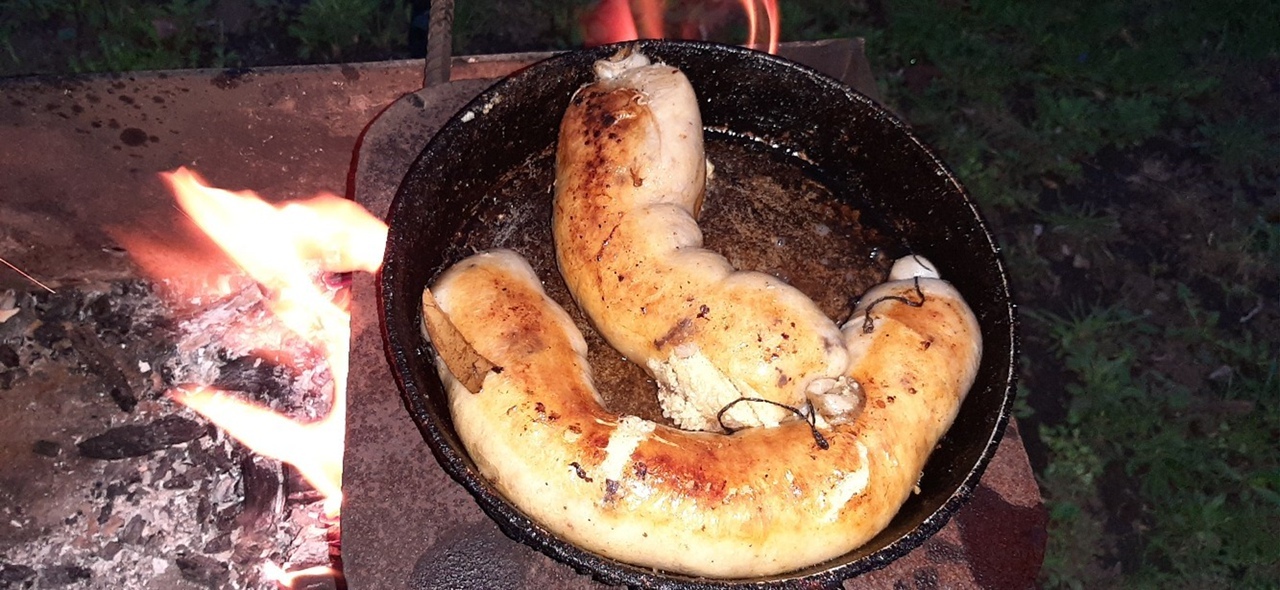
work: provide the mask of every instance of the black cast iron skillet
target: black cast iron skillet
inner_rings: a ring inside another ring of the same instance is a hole
[[[1007,277],[995,243],[972,199],[942,162],[898,120],[865,97],[823,75],[786,60],[735,47],[693,42],[643,41],[638,48],[654,59],[682,68],[696,88],[705,126],[726,142],[740,140],[766,152],[765,159],[794,167],[829,189],[837,209],[854,207],[892,236],[902,250],[918,253],[934,261],[975,310],[982,328],[985,349],[978,378],[950,431],[930,458],[919,488],[888,527],[867,545],[837,559],[788,574],[759,579],[718,581],[657,572],[601,557],[556,538],[509,504],[479,475],[453,428],[445,393],[419,328],[421,292],[444,268],[489,242],[531,251],[549,247],[538,227],[549,226],[550,162],[560,117],[573,91],[590,79],[592,62],[616,53],[616,46],[563,54],[533,65],[485,91],[444,126],[413,164],[390,207],[390,228],[379,292],[388,355],[407,407],[443,468],[472,494],[505,533],[608,583],[657,588],[742,586],[800,588],[839,586],[841,580],[881,567],[912,550],[943,526],[976,486],[1003,433],[1013,399],[1016,352],[1015,317]],[[547,254],[525,252],[539,269],[555,269]],[[522,220],[536,229],[493,230]]]

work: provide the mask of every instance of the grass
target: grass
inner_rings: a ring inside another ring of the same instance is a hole
[[[1051,516],[1051,533],[1042,582],[1050,588],[1137,588],[1274,587],[1280,580],[1280,478],[1280,455],[1274,450],[1280,427],[1277,333],[1223,315],[1233,302],[1276,300],[1277,156],[1280,116],[1255,109],[1255,96],[1237,85],[1246,74],[1276,67],[1280,35],[1280,9],[1267,1],[1215,5],[1168,2],[1113,3],[1084,10],[1074,2],[893,2],[889,27],[864,32],[880,41],[876,62],[886,64],[889,95],[940,149],[999,224],[1020,291],[1039,296],[1024,308],[1028,346],[1043,346],[1067,380],[1061,388],[1029,389],[1032,420],[1047,459],[1039,474]],[[1116,176],[1099,181],[1111,159],[1134,159],[1159,144],[1171,144],[1195,170],[1174,189],[1188,194],[1152,197],[1147,216],[1174,215],[1171,224],[1192,237],[1157,245],[1126,224],[1137,208],[1125,201],[1160,190],[1116,185]],[[1030,364],[1028,382],[1047,386],[1046,367]],[[1135,272],[1153,288],[1129,292]],[[1062,283],[1084,280],[1099,284],[1093,289],[1073,289]],[[1130,257],[1120,250],[1146,250]],[[1056,397],[1037,404],[1036,395]]]
[[[0,12],[6,16],[0,24],[0,75],[43,73],[76,73],[205,67],[215,68],[341,61],[345,59],[383,59],[408,56],[406,42],[411,21],[410,8],[406,0],[315,0],[304,2],[289,0],[165,0],[141,3],[130,0],[2,0]]]
[[[236,56],[225,51],[225,38],[217,26],[208,19],[212,9],[209,0],[180,0],[159,4],[143,4],[118,0],[61,2],[53,0],[9,0],[3,10],[6,17],[0,28],[0,42],[7,60],[2,71],[6,73],[24,73],[23,64],[33,68],[51,68],[61,71],[78,72],[191,67],[203,64],[224,65]]]
[[[1280,387],[1274,348],[1253,341],[1224,339],[1217,331],[1218,315],[1205,311],[1187,289],[1178,294],[1189,320],[1185,325],[1158,324],[1145,315],[1123,307],[1090,308],[1068,317],[1030,311],[1026,315],[1052,335],[1056,354],[1075,378],[1066,388],[1071,399],[1065,420],[1040,432],[1055,458],[1042,475],[1045,489],[1051,493],[1054,528],[1046,569],[1047,582],[1054,587],[1095,587],[1103,582],[1122,587],[1240,587],[1261,588],[1275,585],[1280,548],[1274,541],[1280,501],[1280,458],[1274,451],[1275,434],[1280,430]],[[1170,343],[1191,347],[1204,365],[1231,368],[1207,387],[1197,392],[1150,365]],[[1125,509],[1129,523],[1108,522],[1107,502],[1131,504]],[[1098,571],[1098,558],[1120,561],[1127,575]],[[1119,528],[1121,539],[1104,539],[1104,533]],[[1126,536],[1134,548],[1119,547]]]
[[[1234,302],[1246,309],[1264,300],[1276,305],[1279,115],[1263,111],[1243,78],[1274,70],[1280,54],[1280,4],[1247,1],[1218,4],[1147,1],[1091,6],[1070,2],[893,2],[887,27],[852,31],[873,38],[874,62],[885,65],[888,95],[942,152],[997,222],[1020,292],[1035,297],[1024,306],[1027,344],[1048,350],[1027,365],[1029,418],[1043,448],[1045,463],[1039,474],[1051,517],[1051,535],[1041,582],[1049,588],[1264,588],[1280,584],[1280,452],[1280,382],[1276,331],[1223,316]],[[1172,145],[1180,164],[1194,167],[1167,195],[1119,180],[1109,160],[1142,160],[1154,145]],[[1136,199],[1186,237],[1141,235]],[[1095,284],[1091,290],[1071,287],[1077,280]],[[1056,388],[1048,383],[1060,375],[1067,381]]]
[[[1280,585],[1280,367],[1280,86],[1280,4],[1270,0],[1081,2],[1068,0],[782,0],[784,40],[864,36],[885,96],[949,162],[983,206],[1001,239],[1024,314],[1025,356],[1018,413],[1051,516],[1050,537],[1041,583],[1047,588],[1260,588]],[[139,5],[121,0],[7,0],[0,32],[0,63],[4,73],[213,66],[402,56],[411,15],[403,0],[243,0],[260,25],[220,28],[210,0],[165,0]],[[456,5],[454,40],[457,53],[567,48],[581,42],[576,18],[588,0],[476,0]],[[64,41],[71,51],[32,52],[31,32]]]
[[[296,7],[284,3],[263,5],[272,7],[280,21],[289,23],[286,28],[289,35],[298,42],[297,55],[303,59],[319,58],[325,61],[340,61],[346,48],[368,46],[387,49],[407,38],[411,15],[410,6],[403,0],[392,0],[385,2],[370,0],[314,0]]]

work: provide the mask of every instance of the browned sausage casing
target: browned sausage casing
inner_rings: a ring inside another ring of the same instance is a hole
[[[776,574],[818,563],[859,547],[885,527],[916,484],[928,455],[952,421],[975,375],[980,349],[977,321],[954,289],[927,270],[899,264],[889,282],[868,293],[843,331],[849,366],[847,375],[861,384],[866,407],[852,422],[819,428],[828,448],[819,448],[807,423],[793,420],[771,428],[750,428],[731,435],[683,431],[605,410],[591,380],[583,338],[564,310],[547,297],[529,264],[512,251],[495,251],[474,256],[455,265],[433,285],[434,298],[463,339],[493,365],[478,393],[471,393],[439,362],[457,431],[481,471],[506,498],[547,529],[580,547],[632,564],[698,576],[736,578]]]
[[[720,431],[718,412],[738,398],[763,399],[790,407],[803,406],[807,396],[836,388],[849,363],[838,328],[809,297],[779,279],[763,273],[736,271],[723,256],[704,248],[697,220],[706,180],[701,118],[693,88],[680,70],[626,51],[596,64],[597,80],[576,92],[563,118],[558,142],[553,231],[560,271],[579,306],[609,343],[656,378],[664,414],[682,428]],[[794,416],[789,409],[769,403],[739,403],[722,416],[726,427],[771,426]]]

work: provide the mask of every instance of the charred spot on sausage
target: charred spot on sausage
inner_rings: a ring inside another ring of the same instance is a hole
[[[588,476],[584,468],[577,462],[572,462],[568,465],[574,469],[576,475],[581,479],[587,482],[593,482],[592,478]]]
[[[671,343],[678,343],[693,331],[693,323],[690,318],[682,318],[682,319],[665,334],[661,337],[654,340],[654,347],[660,349]]]

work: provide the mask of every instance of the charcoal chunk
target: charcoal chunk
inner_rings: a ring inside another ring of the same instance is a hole
[[[193,483],[189,477],[185,474],[179,473],[175,473],[163,482],[162,487],[164,489],[189,489],[193,487]]]
[[[203,553],[210,554],[221,553],[232,549],[232,543],[229,533],[223,533],[216,536],[205,544],[202,550]]]
[[[259,526],[259,521],[265,521],[275,517],[282,498],[283,482],[279,464],[272,461],[256,461],[254,457],[247,455],[241,461],[241,470],[244,494],[242,513],[237,518],[242,526],[254,527]]]
[[[0,562],[0,588],[16,588],[23,587],[24,582],[28,581],[35,577],[36,571],[32,568],[24,565],[16,564],[11,564]]]
[[[57,323],[46,322],[37,327],[33,334],[36,343],[46,349],[53,349],[55,345],[61,342],[67,338],[67,333],[66,328],[63,324]]]
[[[99,435],[85,440],[77,444],[81,456],[93,459],[112,460],[145,455],[157,450],[198,439],[207,432],[207,428],[196,421],[172,414],[145,425],[128,425],[112,428]]]
[[[221,588],[227,585],[230,578],[230,574],[227,564],[203,555],[194,554],[178,557],[175,562],[183,578],[210,588]]]
[[[20,363],[20,358],[18,352],[11,346],[7,344],[0,344],[0,366],[7,368],[17,367]]]
[[[103,388],[109,391],[111,397],[122,411],[129,412],[136,406],[137,398],[122,371],[117,365],[106,345],[101,339],[83,330],[77,330],[66,334],[88,373],[98,376],[101,380]]]
[[[252,399],[265,403],[273,400],[286,398],[291,391],[294,377],[288,368],[254,356],[250,355],[227,360],[222,366],[218,377],[211,385],[218,389],[237,391],[250,395]]]
[[[55,322],[69,320],[75,317],[78,311],[83,306],[83,292],[75,289],[63,289],[53,293],[47,293],[39,292],[35,294],[36,308],[41,319],[47,322]]]
[[[81,581],[88,580],[92,577],[92,571],[82,566],[71,564],[62,564],[53,566],[44,569],[41,576],[45,585],[49,586],[58,587],[70,585]]]
[[[98,553],[99,557],[108,561],[113,560],[122,548],[121,542],[116,541],[110,541],[101,548]]]
[[[141,541],[145,525],[143,520],[140,515],[134,515],[125,526],[117,539],[122,543],[136,545]]]
[[[85,312],[96,324],[100,331],[113,333],[121,336],[127,335],[132,327],[132,314],[122,310],[117,310],[113,304],[113,296],[104,295],[97,298],[85,307]]]
[[[114,503],[108,503],[101,509],[97,518],[97,521],[99,525],[105,524],[110,518],[114,510]]]
[[[39,455],[52,458],[58,456],[61,452],[61,448],[58,442],[46,440],[36,440],[32,446],[32,451]]]
[[[110,388],[109,395],[121,410],[127,413],[132,412],[138,404],[138,399],[134,393],[130,388],[117,386]]]

